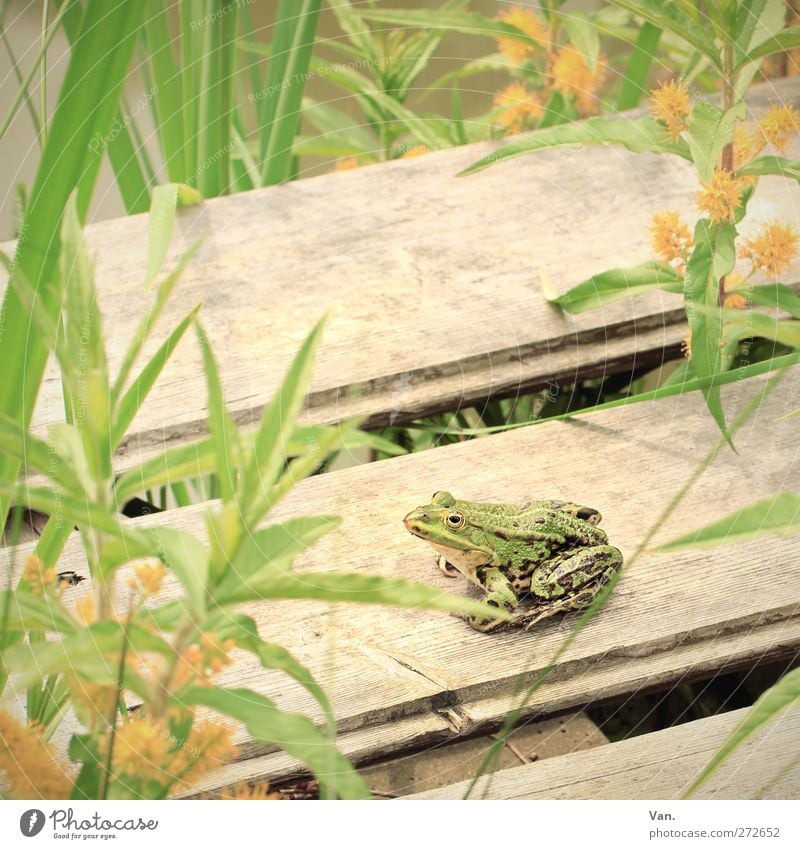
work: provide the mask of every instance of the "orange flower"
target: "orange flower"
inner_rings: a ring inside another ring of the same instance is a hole
[[[759,127],[765,138],[779,153],[783,154],[786,150],[790,135],[800,129],[800,115],[791,104],[782,105],[774,104],[762,117],[759,123]]]
[[[688,130],[688,117],[691,111],[689,91],[680,79],[661,85],[659,89],[652,91],[649,99],[651,112],[655,118],[666,123],[669,135],[673,140],[677,140],[684,131]]]
[[[545,22],[530,10],[517,6],[513,6],[498,15],[498,20],[504,23],[512,25],[536,41],[544,45],[549,41],[549,30]],[[535,47],[517,39],[505,37],[497,37],[498,51],[515,64],[521,64],[528,60],[536,51]]]
[[[497,117],[497,123],[511,133],[520,132],[527,128],[530,121],[540,118],[544,110],[536,95],[528,91],[522,84],[515,82],[496,94],[493,103],[500,111]]]
[[[336,172],[353,170],[359,168],[360,164],[356,156],[351,156],[349,157],[343,158],[336,161],[334,168]]]
[[[723,304],[725,308],[743,310],[747,305],[747,301],[745,297],[738,293],[733,293],[725,296],[724,299]]]
[[[699,209],[707,214],[710,220],[715,223],[729,222],[733,220],[734,214],[741,202],[741,193],[745,186],[744,181],[736,177],[729,171],[722,169],[715,169],[708,184],[703,183],[703,190],[697,194],[697,204]]]
[[[0,782],[4,787],[4,796],[20,799],[70,799],[73,780],[66,767],[58,761],[52,748],[44,742],[36,729],[18,721],[3,709],[0,713]]]
[[[650,225],[651,243],[655,254],[665,263],[685,259],[693,244],[693,239],[688,226],[676,211],[666,211],[653,214]]]
[[[602,58],[598,59],[595,71],[591,71],[583,54],[571,45],[566,45],[554,54],[551,62],[550,71],[552,87],[556,90],[574,97],[580,110],[585,113],[592,113],[598,111],[598,102],[597,93],[603,81],[605,73],[605,65]]]
[[[800,245],[800,234],[791,225],[784,225],[777,222],[772,222],[764,227],[759,235],[746,241],[741,250],[741,257],[750,260],[754,271],[762,271],[772,279],[776,279],[787,271],[798,252]]]

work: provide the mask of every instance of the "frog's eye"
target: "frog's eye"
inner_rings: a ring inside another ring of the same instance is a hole
[[[445,521],[445,524],[452,529],[460,529],[464,524],[464,517],[460,513],[452,512],[447,514]]]

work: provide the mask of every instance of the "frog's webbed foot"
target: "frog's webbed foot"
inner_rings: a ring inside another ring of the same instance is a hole
[[[489,606],[498,610],[498,615],[479,616],[473,615],[467,615],[467,621],[472,628],[483,633],[488,633],[513,623],[509,621],[506,614],[511,611],[517,606],[518,600],[511,583],[507,577],[498,568],[492,568],[487,571],[484,579],[486,591],[482,601]]]
[[[513,625],[523,627],[524,630],[529,630],[543,620],[559,614],[588,608],[592,603],[602,587],[600,584],[599,586],[588,588],[576,596],[560,599],[540,605],[531,610],[517,615],[512,621]]]
[[[460,574],[456,567],[449,563],[444,555],[437,555],[437,565],[440,570],[446,577],[455,578]]]

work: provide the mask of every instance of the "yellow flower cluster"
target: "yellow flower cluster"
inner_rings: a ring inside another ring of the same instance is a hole
[[[759,235],[744,242],[740,255],[751,262],[754,271],[762,271],[771,279],[776,279],[788,270],[793,260],[797,257],[800,246],[800,234],[790,225],[781,224],[776,221],[765,226]]]
[[[752,127],[742,123],[737,123],[734,129],[733,142],[734,159],[733,164],[734,170],[744,167],[763,150],[766,141],[762,133]],[[756,178],[747,178],[752,181]]]
[[[116,781],[155,781],[162,786],[186,785],[196,778],[232,760],[238,753],[232,741],[233,731],[230,726],[208,720],[194,722],[186,741],[176,741],[164,720],[141,715],[137,715],[119,726],[116,732],[113,752],[112,773]]]
[[[759,128],[765,139],[770,144],[781,154],[785,153],[791,135],[800,129],[800,115],[791,104],[781,105],[774,103],[759,121]]]
[[[494,96],[494,105],[499,111],[495,121],[509,133],[515,133],[520,132],[526,128],[530,120],[538,119],[543,113],[543,107],[536,95],[529,91],[520,83],[514,82]]]
[[[693,245],[693,238],[688,226],[676,211],[665,211],[653,214],[649,227],[652,247],[657,257],[665,263],[669,263],[678,260],[685,262]]]
[[[4,710],[0,710],[0,784],[5,785],[4,793],[16,799],[70,799],[73,780],[66,767],[58,761],[51,747],[45,743],[34,727],[20,723]]]
[[[703,183],[703,188],[697,195],[697,207],[708,216],[713,223],[725,223],[733,220],[735,212],[741,204],[741,194],[746,185],[744,180],[736,177],[729,171],[719,168],[714,170],[709,183]]]
[[[688,130],[688,118],[691,110],[689,90],[680,79],[660,85],[659,89],[651,91],[650,99],[650,109],[655,118],[664,122],[667,126],[668,134],[673,140],[677,140],[684,131]]]
[[[605,64],[600,58],[593,73],[584,55],[572,45],[566,45],[555,53],[551,60],[549,72],[553,89],[568,95],[573,95],[580,110],[587,115],[599,111],[597,93],[603,82],[605,74]]]
[[[46,568],[41,560],[34,554],[29,554],[24,563],[23,572],[21,577],[22,581],[30,585],[32,594],[35,595],[41,595],[46,592],[56,584],[57,576],[54,568]]]
[[[502,22],[513,26],[543,45],[548,43],[550,35],[547,25],[541,18],[531,11],[519,6],[512,6],[511,8],[500,13],[497,18]],[[506,37],[498,37],[497,42],[499,52],[515,64],[521,64],[527,61],[536,51],[536,47],[520,40]]]
[[[138,589],[144,597],[155,595],[160,591],[166,572],[164,565],[158,560],[153,559],[137,564],[133,567],[134,577],[129,578],[129,585],[134,589]]]
[[[70,696],[70,702],[82,724],[90,730],[107,727],[114,717],[120,694],[114,686],[92,684],[76,676],[69,676],[68,681]]]

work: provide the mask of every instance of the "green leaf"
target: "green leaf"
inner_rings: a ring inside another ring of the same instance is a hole
[[[735,261],[735,242],[736,230],[733,224],[711,225],[706,218],[697,222],[694,238],[695,246],[687,265],[684,286],[684,297],[687,316],[690,325],[692,364],[698,378],[712,378],[712,383],[703,390],[709,410],[726,438],[731,445],[722,407],[719,386],[715,381],[722,371],[721,345],[723,328],[721,310],[717,305],[719,280],[733,269]]]
[[[674,550],[684,548],[707,548],[755,538],[767,534],[789,537],[800,532],[800,495],[788,492],[781,492],[742,509],[691,533],[673,539],[659,547],[659,550]]]
[[[198,303],[173,330],[149,361],[116,405],[111,433],[112,445],[116,448],[121,442],[152,387],[202,305]]]
[[[464,615],[471,614],[478,616],[499,616],[497,608],[492,608],[481,602],[448,594],[435,587],[402,579],[354,573],[319,572],[304,571],[296,572],[272,573],[258,585],[259,599],[309,599],[340,603],[364,603],[428,609]],[[236,594],[226,597],[227,604],[252,599],[252,595]]]
[[[315,354],[321,339],[324,323],[324,318],[315,327],[301,346],[274,397],[270,403],[266,406],[257,429],[252,454],[240,478],[238,501],[247,511],[245,522],[250,526],[256,523],[263,514],[266,494],[275,482],[286,460],[286,444],[295,427],[311,378]]]
[[[400,26],[440,30],[494,38],[506,38],[518,41],[543,53],[546,46],[511,24],[475,13],[424,9],[379,9],[367,7],[359,12],[364,19]]]
[[[279,711],[271,700],[247,689],[225,689],[213,686],[191,688],[180,693],[181,705],[202,705],[220,713],[233,717],[243,723],[252,737],[260,742],[277,745],[307,765],[319,781],[325,795],[343,798],[368,798],[370,794],[365,783],[352,766],[335,748],[332,742],[303,715]]]
[[[223,573],[219,582],[210,593],[216,605],[227,605],[246,600],[253,600],[261,597],[261,588],[275,577],[289,569],[297,556],[321,537],[338,526],[341,520],[334,516],[306,516],[292,519],[254,532],[245,539],[235,559]]]
[[[683,799],[693,795],[719,768],[729,756],[751,736],[774,719],[785,710],[797,706],[800,701],[800,669],[795,669],[787,674],[776,684],[762,694],[742,721],[715,753],[685,793]]]
[[[55,456],[49,444],[20,429],[16,422],[4,415],[0,414],[0,451],[12,457],[16,457],[20,463],[47,475],[67,490],[77,495],[83,492],[75,476],[75,468],[56,452]]]
[[[681,5],[671,0],[613,0],[614,4],[623,8],[642,18],[658,28],[673,33],[704,56],[719,70],[722,66],[720,52],[715,43],[710,29],[686,13]]]
[[[178,196],[178,187],[176,183],[156,186],[153,191],[148,222],[149,234],[145,287],[149,287],[154,281],[165,260],[171,239]]]
[[[617,106],[617,110],[622,111],[635,108],[647,90],[647,82],[651,67],[655,58],[661,36],[663,30],[646,21],[641,27],[635,44],[630,56],[623,80]]]
[[[728,144],[732,142],[735,123],[746,116],[747,107],[744,102],[740,102],[726,112],[703,99],[695,104],[689,118],[689,144],[694,162],[701,180],[706,183],[710,181],[714,169],[718,166],[723,149]]]
[[[22,230],[29,236],[19,241],[15,267],[45,299],[45,310],[55,324],[64,294],[60,284],[52,287],[60,248],[59,235],[62,213],[75,186],[79,186],[79,207],[81,218],[85,216],[101,159],[89,149],[92,137],[106,135],[117,109],[117,102],[144,12],[143,3],[121,4],[111,0],[89,0],[84,5],[80,28],[76,38],[28,204]],[[0,312],[4,317],[4,331],[0,338],[0,360],[8,379],[0,382],[0,411],[27,428],[30,421],[49,352],[53,342],[52,337],[30,333],[28,313],[20,301],[13,286],[8,286]],[[16,478],[20,465],[12,457],[0,457],[0,482],[9,483]],[[9,503],[0,498],[0,526],[5,520]],[[27,391],[20,393],[19,387],[25,385]]]
[[[791,287],[777,282],[739,288],[735,291],[742,291],[748,301],[755,305],[770,307],[785,311],[796,318],[800,318],[800,295]]]
[[[206,590],[208,581],[209,561],[209,553],[205,546],[192,534],[165,527],[153,527],[142,531],[152,542],[151,554],[155,555],[169,568],[174,572],[186,593],[189,610],[195,618],[200,619],[206,615]]]
[[[206,621],[204,630],[217,634],[220,641],[233,639],[239,647],[248,651],[257,656],[264,668],[276,669],[284,672],[304,687],[319,704],[325,714],[328,732],[331,737],[335,734],[335,723],[331,706],[323,690],[316,681],[312,673],[282,646],[263,641],[258,633],[258,628],[254,620],[242,614],[225,611]]]
[[[111,393],[112,405],[116,405],[128,379],[131,371],[140,354],[143,347],[165,306],[185,268],[197,252],[203,240],[198,238],[181,257],[173,271],[165,277],[157,289],[152,304],[140,321],[126,351]]]
[[[791,161],[783,157],[775,156],[764,156],[756,159],[736,171],[737,176],[754,176],[775,175],[783,177],[789,177],[800,181],[800,160]]]
[[[147,58],[152,74],[152,85],[150,89],[154,107],[156,128],[169,178],[174,184],[187,181],[191,170],[185,155],[184,145],[186,138],[183,122],[185,105],[190,93],[183,91],[181,72],[173,50],[173,38],[168,21],[167,4],[161,0],[151,0],[147,3],[140,0],[147,10],[143,32]],[[197,8],[196,4],[186,3],[185,6]]]
[[[4,613],[3,630],[73,633],[79,626],[64,608],[60,601],[46,596],[37,596],[28,591],[0,591],[0,609]]]
[[[682,140],[673,140],[669,138],[663,125],[649,117],[642,117],[634,120],[594,117],[578,123],[549,127],[523,135],[494,151],[460,173],[467,174],[481,170],[497,162],[536,151],[562,146],[577,147],[586,144],[620,145],[634,152],[670,153],[691,160],[690,147]]]
[[[208,390],[208,406],[209,416],[208,425],[214,450],[216,463],[216,471],[220,484],[222,501],[226,503],[232,500],[236,491],[237,481],[235,457],[239,455],[239,432],[226,409],[222,386],[217,365],[210,342],[201,324],[198,320],[195,325],[202,355]]]
[[[59,363],[72,405],[72,419],[76,424],[82,440],[87,461],[94,480],[109,480],[111,476],[111,454],[109,421],[110,389],[101,318],[94,283],[93,271],[78,214],[76,196],[73,192],[65,208],[62,226],[62,249],[60,257],[60,278],[65,291],[64,323],[65,349],[60,352]]]
[[[569,44],[579,51],[586,61],[588,67],[592,74],[596,73],[598,59],[600,51],[600,41],[598,29],[595,24],[584,15],[574,11],[561,16],[560,20],[566,32]]]
[[[119,673],[119,658],[125,636],[125,628],[119,622],[103,621],[83,628],[58,640],[39,642],[14,646],[4,651],[4,660],[9,670],[19,673],[20,686],[27,687],[49,675],[62,672],[75,674],[100,686],[116,685]],[[136,626],[128,628],[128,638],[131,649],[143,652],[155,652],[170,660],[174,655],[172,648],[164,640]],[[126,669],[124,684],[139,695],[148,692],[137,675]]]
[[[775,53],[788,51],[800,46],[800,26],[790,26],[751,49],[738,63],[735,70],[740,70],[743,66]]]
[[[682,282],[673,267],[654,261],[650,261],[634,267],[610,270],[596,275],[577,285],[561,296],[544,295],[548,301],[571,313],[578,313],[622,299],[632,297],[654,289],[662,289],[666,291],[679,293],[682,289]]]
[[[752,336],[767,338],[794,348],[800,348],[800,321],[794,320],[778,320],[769,315],[751,310],[723,310],[722,314],[725,324],[741,330],[743,335],[748,337]],[[712,310],[706,307],[703,311],[708,315]]]

